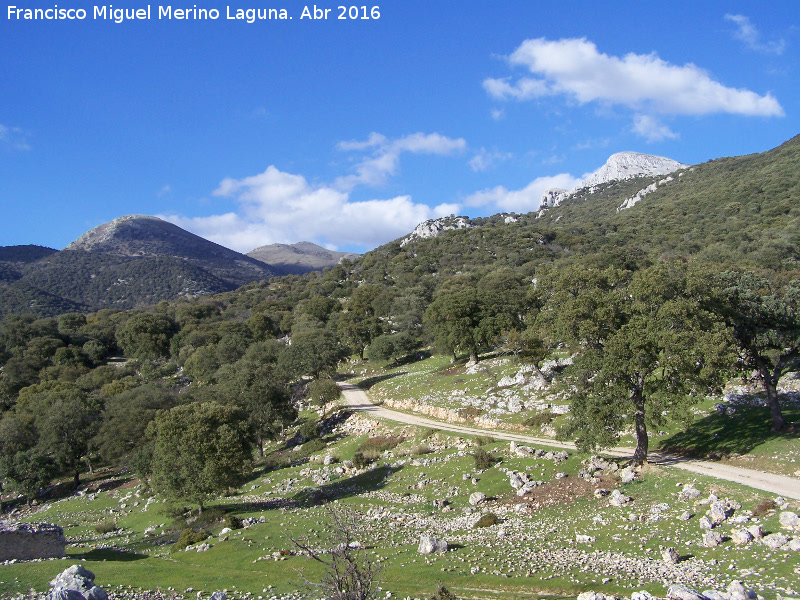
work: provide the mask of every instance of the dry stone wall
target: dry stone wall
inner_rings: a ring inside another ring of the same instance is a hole
[[[15,560],[30,560],[40,558],[64,558],[66,541],[62,528],[56,525],[45,523],[0,523],[0,561]]]

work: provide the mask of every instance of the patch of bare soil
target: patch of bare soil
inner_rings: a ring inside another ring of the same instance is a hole
[[[524,497],[519,497],[514,494],[500,500],[506,504],[513,505],[523,503],[527,505],[528,509],[533,511],[553,505],[565,505],[581,497],[593,496],[595,491],[600,488],[611,490],[617,486],[617,480],[611,477],[602,477],[598,483],[593,483],[571,475],[563,479],[550,481],[528,493]]]

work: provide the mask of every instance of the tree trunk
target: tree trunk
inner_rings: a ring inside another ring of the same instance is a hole
[[[258,438],[258,455],[260,460],[264,458],[264,442],[263,437],[259,435]]]
[[[764,386],[767,392],[768,400],[769,403],[772,426],[771,428],[773,432],[780,432],[785,426],[785,420],[783,417],[778,399],[777,386],[771,381],[765,380]]]
[[[79,479],[79,475],[80,471],[78,467],[75,468],[74,479],[74,488],[76,491],[79,487],[80,483]]]
[[[634,415],[634,424],[637,443],[633,458],[634,465],[640,465],[647,462],[648,446],[649,442],[645,420],[645,403],[640,388],[632,392],[635,410]]]
[[[785,426],[785,420],[783,417],[778,399],[777,386],[780,373],[776,370],[776,374],[770,374],[764,365],[760,365],[759,370],[763,385],[767,394],[768,402],[770,409],[771,421],[772,425],[771,428],[773,432],[781,431]]]

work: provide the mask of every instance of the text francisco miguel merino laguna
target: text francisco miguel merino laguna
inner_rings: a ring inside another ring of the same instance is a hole
[[[22,8],[15,6],[7,6],[7,20],[83,20],[89,18],[96,20],[105,20],[120,23],[127,20],[149,20],[153,17],[168,20],[216,20],[221,18],[221,11],[215,8],[199,8],[195,5],[191,8],[178,8],[160,5],[152,9],[150,5],[140,8],[115,8],[111,5],[105,6],[94,6],[90,9],[78,8],[60,8],[56,4],[51,8]],[[251,8],[245,9],[226,6],[223,18],[229,20],[242,20],[252,24],[255,20],[292,19],[286,9],[266,8]],[[299,19],[327,19],[330,9],[324,11],[313,4],[313,7],[304,7]]]

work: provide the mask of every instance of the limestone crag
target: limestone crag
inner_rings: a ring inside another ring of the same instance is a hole
[[[571,190],[556,188],[545,191],[540,202],[540,209],[551,208],[560,204],[579,190],[586,190],[593,191],[595,187],[609,182],[634,178],[668,175],[689,166],[668,158],[635,152],[621,152],[611,155],[602,167],[582,180],[576,187]],[[618,210],[632,206],[643,197],[671,179],[667,178],[654,185],[653,189],[647,188],[632,198],[627,199]]]
[[[469,228],[473,227],[467,217],[450,215],[452,216],[436,219],[427,220],[421,223],[406,237],[400,243],[401,247],[420,239],[426,239],[436,237],[445,231],[452,230]]]

